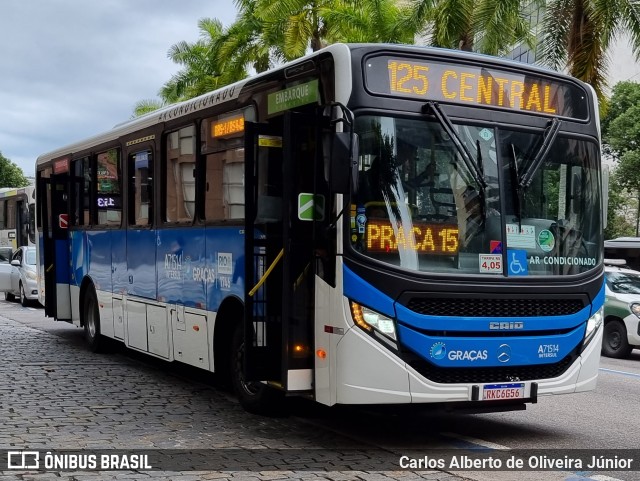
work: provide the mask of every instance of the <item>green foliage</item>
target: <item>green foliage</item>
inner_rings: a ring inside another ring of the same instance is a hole
[[[637,200],[630,194],[614,184],[613,180],[609,188],[609,202],[607,208],[607,225],[604,232],[605,239],[610,239],[627,236],[636,236],[636,227],[634,224],[634,219],[637,213]]]
[[[392,42],[413,43],[415,31],[410,20],[412,13],[408,6],[399,6],[395,0],[359,0],[346,2],[342,0],[317,0],[313,2],[306,0],[235,0],[239,11],[236,22],[225,30],[218,19],[200,19],[198,26],[202,35],[196,43],[180,42],[170,48],[168,56],[183,68],[163,85],[159,93],[161,101],[144,100],[135,105],[133,117],[137,117],[166,105],[194,97],[245,78],[249,69],[262,72],[283,62],[291,60],[335,42]]]
[[[612,95],[607,113],[602,120],[604,150],[610,153],[617,163],[610,177],[608,215],[608,226],[605,232],[607,238],[611,238],[624,235],[635,235],[639,213],[638,197],[640,190],[640,83],[626,81],[616,84],[612,91]]]
[[[546,5],[540,51],[543,63],[552,68],[561,71],[566,69],[573,76],[589,84],[594,88],[604,110],[606,106],[605,88],[608,71],[608,62],[607,53],[613,41],[623,33],[630,34],[633,52],[640,55],[640,4],[635,0],[547,0]]]
[[[157,110],[165,106],[165,102],[155,99],[146,99],[138,102],[134,107],[134,112],[131,118],[136,118]]]
[[[524,10],[532,2],[524,2],[520,0],[414,0],[412,4],[413,10],[412,22],[415,28],[430,39],[430,43],[434,46],[471,51],[472,50],[491,55],[503,55],[509,52],[515,44],[523,42],[533,48],[535,41]],[[534,0],[534,5],[542,2]]]
[[[20,168],[14,163],[0,153],[0,187],[24,187],[29,185],[29,182]]]
[[[606,114],[601,120],[601,124],[603,131],[608,133],[609,127],[612,121],[626,112],[631,108],[640,104],[640,83],[629,81],[623,81],[618,83],[613,87]]]
[[[168,57],[183,68],[164,85],[160,92],[161,98],[167,103],[173,103],[195,97],[242,79],[247,76],[243,68],[237,69],[227,68],[227,62],[218,55],[220,43],[224,36],[224,30],[222,24],[219,20],[206,18],[199,21],[200,38],[196,43],[180,42],[172,46],[168,53]]]

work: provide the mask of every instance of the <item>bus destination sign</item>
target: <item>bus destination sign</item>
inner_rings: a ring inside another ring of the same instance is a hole
[[[213,138],[224,137],[243,132],[244,130],[244,118],[242,114],[232,117],[225,118],[214,121],[211,125],[211,134]]]
[[[369,220],[366,226],[366,248],[369,253],[397,253],[399,249],[407,249],[415,251],[420,254],[445,255],[453,255],[457,254],[459,246],[458,236],[459,232],[458,227],[454,225],[414,223],[409,233],[401,227],[397,228],[397,235],[389,221]]]
[[[521,72],[454,63],[398,57],[381,56],[367,59],[365,63],[366,87],[373,93],[401,97],[445,102],[475,106],[490,106],[511,110],[574,118],[584,120],[588,119],[587,93],[576,84],[555,79],[541,77]]]

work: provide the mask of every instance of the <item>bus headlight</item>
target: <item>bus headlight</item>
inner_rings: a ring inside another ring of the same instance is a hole
[[[376,331],[386,336],[395,341],[397,340],[396,335],[396,330],[394,321],[390,318],[386,316],[361,305],[355,302],[351,301],[350,304],[352,316],[355,323],[364,330],[368,332]]]
[[[591,316],[587,322],[587,326],[583,343],[583,349],[586,347],[602,324],[603,320],[603,311],[604,307],[601,307],[598,311]]]

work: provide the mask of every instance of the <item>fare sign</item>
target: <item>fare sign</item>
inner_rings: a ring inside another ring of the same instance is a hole
[[[365,63],[365,72],[367,88],[374,93],[401,97],[448,102],[473,106],[490,106],[512,110],[584,119],[588,119],[587,93],[575,83],[552,78],[545,78],[518,70],[497,69],[492,66],[480,66],[430,60],[398,57],[381,56],[368,59]]]
[[[454,225],[413,223],[409,229],[401,226],[394,229],[388,221],[369,220],[366,226],[366,244],[368,252],[379,253],[396,253],[401,249],[409,249],[422,254],[447,255],[455,255],[458,251],[459,246],[458,233],[458,227]]]

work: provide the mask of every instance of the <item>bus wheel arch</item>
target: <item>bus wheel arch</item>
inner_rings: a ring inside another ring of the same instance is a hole
[[[91,351],[95,352],[99,352],[103,349],[104,339],[101,335],[100,326],[100,317],[97,294],[93,283],[86,277],[82,284],[80,292],[80,317],[81,325],[84,329],[84,333],[85,339]]]
[[[242,358],[244,350],[244,334],[243,329],[244,305],[238,298],[230,298],[223,302],[217,315],[214,336],[214,345],[215,365],[220,366],[224,373],[224,379],[231,387],[236,394],[241,405],[246,411],[255,414],[274,416],[282,415],[284,406],[284,393],[265,384],[257,382],[245,382],[242,373]]]

